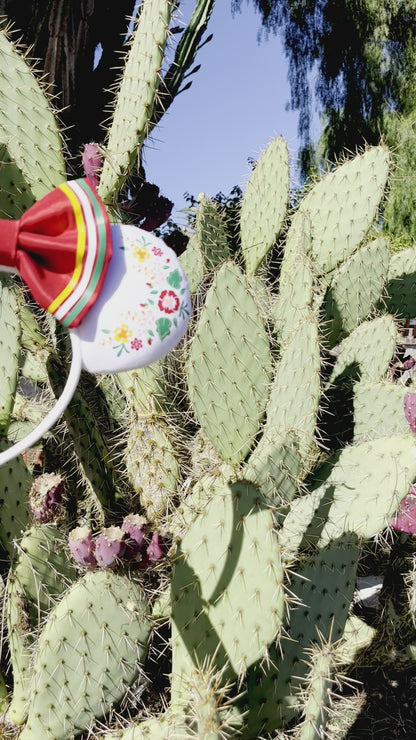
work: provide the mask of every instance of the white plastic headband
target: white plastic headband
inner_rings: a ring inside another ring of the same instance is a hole
[[[73,396],[79,381],[82,368],[82,360],[80,340],[76,333],[70,330],[69,333],[71,342],[72,356],[70,371],[63,391],[61,395],[54,406],[32,432],[6,450],[0,453],[0,466],[7,463],[37,443],[50,429],[59,419],[69,404]]]

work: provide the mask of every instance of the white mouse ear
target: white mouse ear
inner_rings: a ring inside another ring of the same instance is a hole
[[[135,369],[155,362],[173,349],[185,333],[191,312],[191,302],[187,280],[175,252],[155,235],[132,225],[115,225],[111,227],[113,254],[100,294],[79,326],[70,330],[80,337],[83,367],[91,373],[118,372]]]
[[[82,366],[81,347],[77,335],[70,331],[70,335],[72,351],[72,358],[70,370],[63,392],[52,409],[37,426],[34,430],[21,440],[6,450],[0,453],[0,465],[6,464],[17,456],[37,443],[58,420],[67,407],[71,400],[78,384],[80,377]]]

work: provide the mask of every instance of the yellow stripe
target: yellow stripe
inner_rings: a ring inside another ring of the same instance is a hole
[[[59,187],[69,199],[73,209],[75,221],[77,229],[77,244],[75,266],[71,279],[66,286],[50,305],[47,310],[51,313],[54,313],[75,288],[81,276],[83,260],[86,244],[86,228],[82,210],[79,200],[70,188],[65,183],[59,186]]]

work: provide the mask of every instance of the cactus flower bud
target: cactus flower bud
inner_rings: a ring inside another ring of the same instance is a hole
[[[408,392],[404,397],[404,410],[405,416],[413,433],[416,433],[416,392]]]
[[[75,562],[79,565],[86,568],[93,568],[97,563],[94,553],[95,548],[95,544],[93,539],[91,530],[86,526],[76,528],[69,533],[68,543],[71,554]]]
[[[147,531],[147,520],[143,516],[136,514],[129,514],[124,519],[121,526],[122,531],[126,533],[126,547],[125,556],[128,560],[137,561],[142,561],[142,553],[145,543],[144,537]]]
[[[29,492],[29,501],[31,510],[35,520],[41,524],[50,523],[56,519],[62,502],[64,491],[64,482],[61,476],[56,474],[45,473],[36,478]]]
[[[413,485],[409,493],[401,502],[394,518],[390,525],[397,530],[409,534],[416,534],[416,485]]]
[[[125,551],[126,544],[125,543],[126,533],[119,527],[112,526],[102,529],[95,542],[95,554],[98,566],[106,568],[112,568],[116,566],[123,555]]]
[[[101,171],[103,164],[103,158],[100,153],[98,145],[94,143],[90,143],[85,145],[82,157],[82,163],[85,174],[90,180],[92,180],[96,188],[98,188],[99,182],[99,172]]]
[[[161,559],[165,555],[165,551],[162,546],[160,535],[157,533],[153,533],[150,543],[146,550],[146,559],[148,563],[154,563]]]

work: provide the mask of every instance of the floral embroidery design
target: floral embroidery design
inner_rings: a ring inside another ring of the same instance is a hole
[[[126,239],[121,249],[131,254],[131,265],[141,273],[145,292],[141,291],[136,305],[132,310],[115,317],[116,329],[103,328],[103,344],[109,344],[119,357],[125,353],[146,351],[146,347],[151,346],[157,339],[162,342],[190,315],[186,295],[186,288],[183,284],[183,276],[180,270],[171,264],[171,257],[159,245],[152,245],[148,238],[142,236],[135,240]]]
[[[136,246],[133,252],[133,256],[138,260],[138,262],[142,263],[149,259],[150,255],[148,251],[145,247],[140,246]]]
[[[177,311],[179,307],[180,303],[179,299],[175,292],[169,290],[164,290],[160,295],[158,302],[158,306],[160,310],[167,314],[171,314]]]
[[[128,340],[132,335],[132,331],[127,328],[129,327],[125,324],[122,324],[121,327],[116,328],[114,332],[114,337],[115,341],[123,343],[123,344],[127,342]]]

